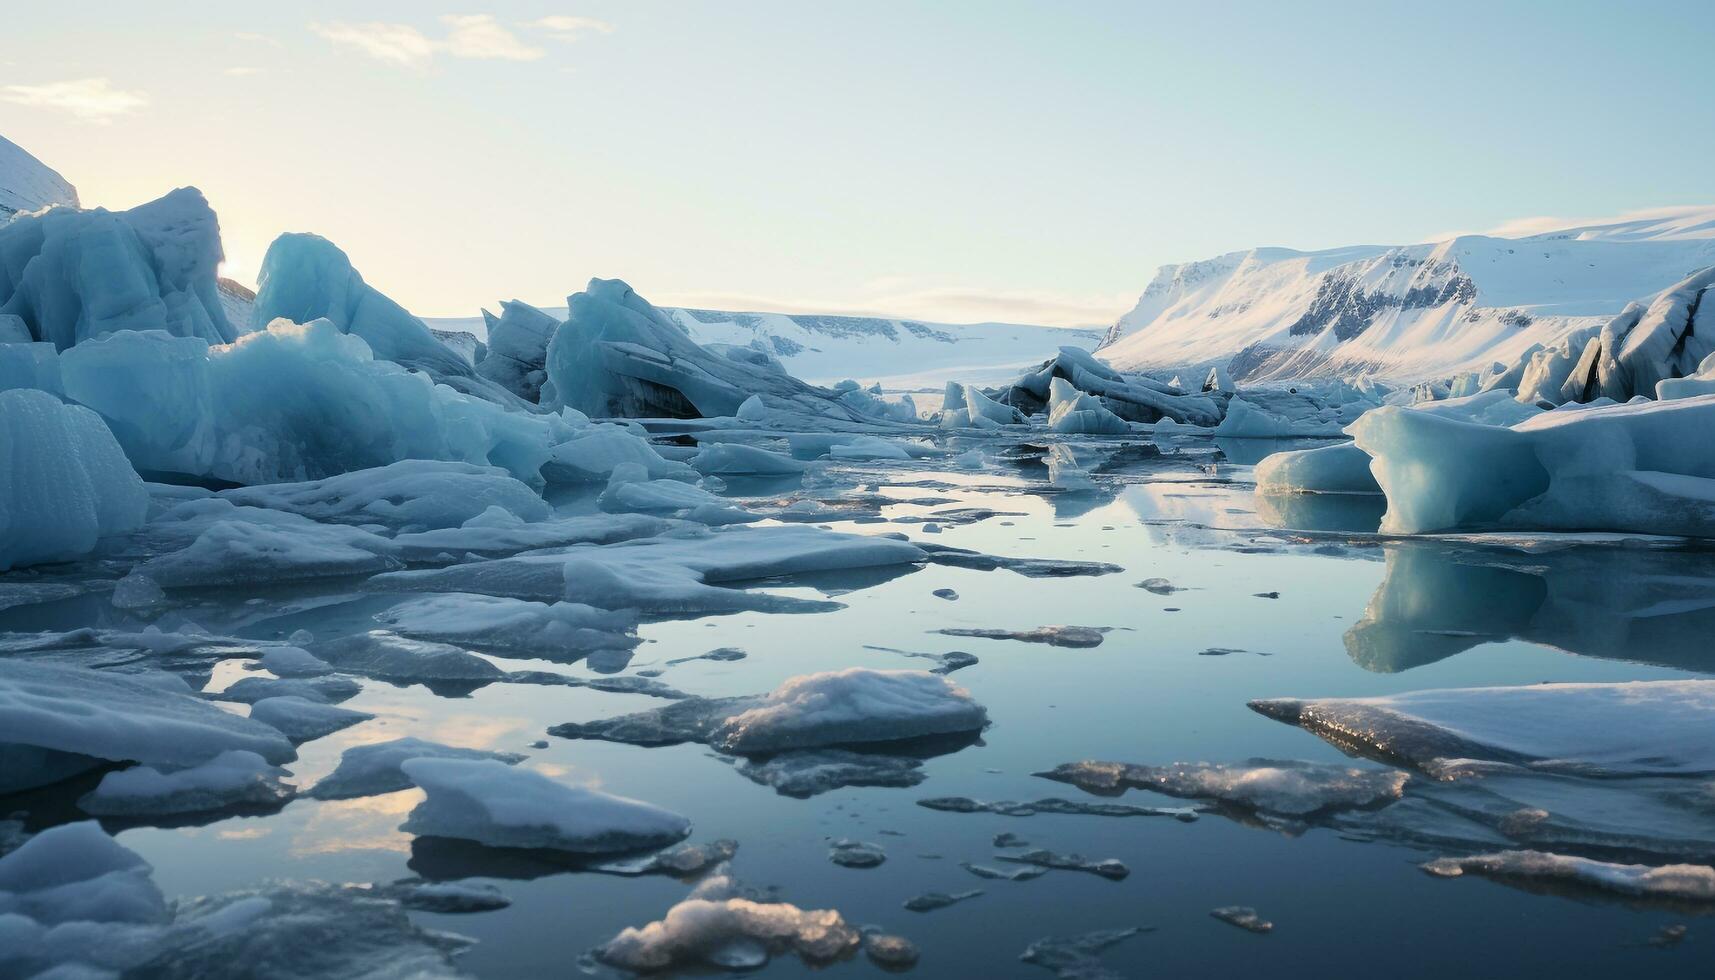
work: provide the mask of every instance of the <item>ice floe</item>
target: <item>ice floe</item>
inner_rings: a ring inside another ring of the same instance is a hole
[[[1274,922],[1263,919],[1255,909],[1247,906],[1224,906],[1211,910],[1210,914],[1213,918],[1253,933],[1266,934],[1274,929]]]
[[[1146,789],[1172,797],[1204,801],[1280,815],[1298,816],[1341,809],[1369,807],[1398,799],[1409,777],[1396,770],[1365,769],[1291,761],[1256,760],[1240,765],[1189,763],[1155,766],[1090,761],[1066,764],[1036,775],[1072,784],[1097,795],[1117,795],[1129,788]]]
[[[1657,866],[1614,863],[1567,855],[1522,850],[1435,859],[1422,866],[1431,874],[1440,877],[1457,877],[1468,874],[1528,883],[1572,885],[1632,897],[1703,903],[1715,903],[1715,868],[1705,865],[1684,864]]]
[[[582,787],[568,786],[532,770],[516,768],[496,760],[419,757],[400,762],[400,770],[427,795],[401,827],[412,834],[467,839],[492,847],[537,848],[592,854],[632,851],[676,843],[691,833],[688,819],[653,805]]]
[[[196,766],[164,772],[152,766],[139,766],[108,773],[95,789],[79,800],[78,805],[84,812],[101,816],[147,816],[205,812],[240,807],[278,807],[291,799],[295,791],[281,781],[289,773],[247,750],[228,750]]]
[[[641,927],[629,927],[595,950],[596,958],[609,965],[638,972],[653,972],[673,967],[710,967],[731,970],[760,968],[774,955],[791,951],[810,964],[828,963],[856,951],[863,938],[835,909],[807,910],[787,903],[761,901],[744,895],[725,875],[708,879],[686,899],[671,907],[663,918]]]
[[[424,758],[466,760],[488,760],[514,764],[523,760],[523,755],[444,745],[412,737],[406,737],[385,742],[365,744],[346,749],[335,770],[313,786],[307,795],[322,800],[351,799],[394,792],[408,788],[414,784],[401,767],[410,760]]]
[[[966,637],[1007,640],[1073,648],[1092,648],[1100,645],[1110,628],[1058,625],[1022,630],[1011,630],[987,628],[943,628],[935,631],[940,634]]]
[[[572,661],[593,649],[627,649],[638,645],[636,614],[626,610],[608,610],[571,602],[546,603],[484,595],[455,593],[408,600],[376,615],[377,619],[397,632],[417,639],[454,643],[516,655],[562,661]]]
[[[373,714],[319,702],[296,696],[275,696],[256,701],[251,706],[250,717],[279,731],[290,739],[300,742],[317,739],[374,718]]]

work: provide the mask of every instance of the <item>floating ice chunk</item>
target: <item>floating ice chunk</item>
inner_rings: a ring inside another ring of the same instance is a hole
[[[450,568],[389,573],[370,580],[375,587],[421,591],[470,592],[534,599],[566,599],[604,608],[675,612],[729,611],[739,609],[828,608],[814,601],[721,588],[717,585],[813,572],[912,564],[924,559],[923,550],[907,542],[887,537],[838,533],[800,524],[760,528],[741,527],[681,533],[671,536],[454,566]]]
[[[1242,906],[1226,906],[1214,909],[1210,913],[1211,917],[1254,933],[1265,934],[1272,931],[1274,924],[1270,921],[1262,919],[1254,908]]]
[[[84,407],[67,405],[48,393],[29,390],[0,391],[0,571],[37,562],[74,559],[89,553],[101,537],[132,530],[142,524],[149,502],[143,483],[100,418]]]
[[[0,658],[0,764],[0,791],[12,791],[46,784],[106,761],[132,761],[148,765],[187,767],[203,763],[232,748],[253,751],[275,765],[296,758],[290,743],[275,729],[227,712],[189,694],[177,679],[178,691],[151,678]]]
[[[712,731],[711,744],[724,751],[747,754],[834,745],[871,743],[979,731],[987,724],[987,713],[966,690],[943,676],[920,671],[849,668],[791,678],[754,705],[727,717]]]
[[[1093,931],[1070,937],[1047,937],[1030,944],[1020,956],[1020,961],[1053,971],[1060,980],[1117,980],[1119,975],[1107,970],[1098,957],[1103,951],[1143,931],[1139,926],[1122,929]]]
[[[1257,490],[1264,493],[1308,492],[1313,493],[1381,493],[1381,488],[1370,470],[1370,454],[1351,443],[1278,453],[1268,456],[1254,468]]]
[[[1159,807],[1112,803],[1098,803],[1050,798],[1022,802],[1012,801],[981,801],[966,797],[936,797],[917,800],[917,805],[931,810],[959,813],[989,813],[1007,816],[1024,817],[1042,814],[1079,815],[1118,817],[1170,817],[1185,822],[1193,822],[1198,819],[1198,809],[1190,807]]]
[[[858,436],[832,445],[827,453],[831,459],[850,461],[908,460],[913,458],[912,454],[898,442],[874,437]]]
[[[1054,870],[1067,870],[1085,872],[1112,880],[1121,880],[1130,875],[1130,869],[1117,859],[1092,860],[1078,854],[1064,854],[1044,849],[1036,849],[1016,855],[997,855],[998,860],[1006,862],[1031,865]]]
[[[560,321],[539,309],[516,300],[501,302],[501,316],[495,317],[483,310],[487,336],[486,353],[477,366],[478,374],[500,385],[528,402],[538,402],[541,387],[546,378],[545,366],[547,347]]]
[[[229,587],[344,576],[367,575],[399,568],[403,563],[393,555],[390,541],[359,528],[305,522],[290,528],[240,521],[221,521],[211,525],[186,547],[154,558],[139,566],[137,572],[165,588]]]
[[[609,965],[637,972],[653,972],[676,966],[707,966],[728,969],[752,969],[764,966],[772,955],[790,950],[810,964],[829,962],[857,949],[862,937],[834,910],[806,910],[783,902],[761,902],[743,897],[727,897],[724,877],[706,882],[688,898],[672,907],[663,918],[639,928],[630,926],[596,950],[596,957]]]
[[[370,713],[349,709],[294,696],[276,696],[256,701],[251,708],[251,718],[278,730],[292,740],[305,741],[320,738],[375,717]]]
[[[1686,432],[1699,431],[1715,417],[1715,397],[1704,396],[1672,401],[1544,413],[1510,428],[1477,424],[1396,407],[1376,408],[1351,427],[1358,446],[1373,456],[1372,469],[1389,500],[1382,530],[1397,533],[1422,533],[1468,529],[1608,530],[1715,537],[1715,455],[1686,440]]]
[[[747,760],[739,769],[740,774],[785,796],[806,798],[847,786],[873,786],[908,787],[923,782],[922,759],[908,757],[855,752],[839,749],[782,752],[762,759]]]
[[[697,472],[707,475],[772,476],[789,476],[803,473],[811,465],[785,455],[756,447],[732,442],[706,443],[689,463]]]
[[[250,751],[228,750],[207,761],[188,768],[166,772],[146,765],[108,773],[94,790],[78,800],[78,807],[87,813],[102,816],[154,816],[222,810],[238,806],[277,807],[291,799],[295,791],[280,780],[289,773]]]
[[[829,858],[834,864],[851,868],[871,868],[879,866],[886,861],[885,850],[877,844],[845,838],[836,840],[830,845]]]
[[[371,888],[375,894],[398,902],[407,909],[445,914],[464,914],[499,910],[511,906],[511,901],[495,885],[458,881],[429,882],[418,879],[405,879]]]
[[[986,880],[1002,880],[1018,882],[1033,880],[1046,874],[1050,869],[1039,866],[1029,866],[1004,870],[969,862],[961,862],[960,867],[973,875]]]
[[[694,876],[731,859],[737,853],[738,843],[730,839],[720,839],[704,844],[685,843],[638,858],[621,858],[590,866],[594,870],[606,873],[626,875],[665,874],[682,878]]]
[[[312,652],[325,661],[343,670],[373,678],[407,683],[456,682],[485,682],[503,679],[507,673],[482,657],[452,645],[411,639],[380,630],[353,635],[314,645]]]
[[[186,187],[125,212],[58,207],[35,215],[21,215],[0,228],[0,307],[23,320],[34,340],[51,343],[62,351],[84,341],[110,332],[154,330],[213,343],[231,342],[237,334],[224,316],[215,274],[222,255],[216,216],[198,190]]]
[[[1228,403],[1225,415],[1213,431],[1214,436],[1230,438],[1273,438],[1341,435],[1343,423],[1337,419],[1326,418],[1314,413],[1290,417],[1263,408],[1242,397],[1234,397]]]
[[[1442,759],[1496,760],[1543,770],[1606,776],[1653,774],[1701,775],[1715,772],[1715,743],[1705,737],[1715,713],[1715,680],[1671,680],[1615,683],[1571,683],[1423,691],[1373,698],[1301,700],[1273,699],[1250,702],[1251,708],[1271,718],[1297,725],[1345,747],[1356,747],[1376,757],[1423,767]]]
[[[465,838],[493,847],[544,848],[582,853],[610,853],[665,846],[681,840],[690,833],[690,822],[681,816],[649,804],[585,788],[566,786],[534,771],[512,768],[498,761],[418,757],[401,763],[400,769],[427,794],[400,829],[419,835]]]
[[[162,894],[150,878],[151,868],[143,859],[108,836],[94,820],[60,825],[40,832],[0,859],[0,920],[10,916],[25,917],[44,927],[73,922],[150,925],[166,922],[170,914]],[[12,950],[0,946],[0,966]]]
[[[278,677],[286,678],[297,677],[313,677],[331,673],[333,669],[329,664],[300,647],[284,646],[267,648],[259,661],[262,667]]]
[[[221,496],[237,504],[295,513],[316,521],[368,525],[382,524],[393,530],[407,532],[459,527],[497,507],[523,522],[541,521],[551,515],[551,509],[534,490],[498,467],[429,459],[406,459],[383,466],[301,483],[282,483],[224,491]]]
[[[320,704],[329,704],[347,700],[361,691],[361,685],[351,678],[340,676],[323,676],[310,678],[279,678],[243,677],[224,690],[210,696],[218,700],[252,704],[275,698],[296,698]]]
[[[945,628],[934,631],[946,635],[1040,643],[1061,647],[1080,648],[1092,648],[1100,645],[1111,627],[1098,627],[1055,625],[1023,630],[1012,630],[981,628]]]
[[[1080,391],[1064,378],[1055,377],[1051,383],[1048,426],[1051,431],[1070,434],[1127,434],[1131,431],[1128,423],[1107,409],[1098,397]]]
[[[511,555],[530,550],[566,547],[579,544],[605,544],[660,535],[675,525],[659,517],[631,514],[591,514],[532,523],[488,520],[480,516],[460,527],[396,535],[392,542],[397,554],[409,562],[446,562],[450,557]]]
[[[570,662],[595,649],[628,649],[638,644],[636,614],[627,610],[608,610],[571,602],[544,603],[474,594],[457,593],[410,600],[377,614],[376,618],[401,634],[424,640],[440,641],[534,657]]]
[[[908,970],[918,962],[920,954],[915,944],[900,936],[881,934],[866,934],[864,940],[864,950],[869,959],[885,970],[894,971]]]
[[[346,749],[336,769],[310,789],[308,796],[324,800],[349,799],[395,792],[414,785],[402,768],[403,764],[416,758],[494,761],[511,765],[523,760],[522,755],[450,746],[409,737],[389,741],[356,746]]]
[[[902,906],[909,911],[920,912],[935,911],[983,895],[984,891],[979,888],[956,893],[932,892],[923,893],[905,901]],[[996,877],[1005,877],[1002,873],[996,871]],[[1038,870],[1037,875],[1044,873]]]
[[[1560,883],[1641,898],[1664,899],[1704,903],[1715,902],[1715,868],[1704,865],[1680,864],[1655,867],[1645,865],[1613,863],[1538,851],[1522,850],[1458,857],[1443,857],[1422,865],[1427,872],[1440,877],[1456,877],[1469,873],[1495,878],[1547,884]]]
[[[1256,760],[1233,766],[1203,763],[1180,763],[1159,767],[1107,762],[1068,763],[1037,775],[1071,784],[1097,795],[1117,795],[1128,788],[1145,789],[1180,798],[1211,801],[1244,809],[1293,816],[1378,805],[1399,798],[1409,777],[1400,771],[1353,768],[1302,762]]]
[[[698,472],[682,462],[667,459],[646,440],[623,426],[611,424],[589,424],[552,448],[550,460],[543,466],[543,473],[552,483],[606,482],[616,467],[624,463],[635,463],[644,467],[650,479],[670,479],[690,482],[696,479]]]
[[[608,488],[598,500],[603,509],[615,511],[682,512],[687,518],[710,525],[722,525],[753,522],[762,519],[762,515],[751,513],[702,488],[672,480],[650,480],[642,466],[625,462],[614,469]]]

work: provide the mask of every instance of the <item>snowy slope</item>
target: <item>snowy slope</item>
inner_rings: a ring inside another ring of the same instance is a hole
[[[0,136],[0,225],[8,223],[16,213],[36,211],[53,204],[79,205],[76,190],[69,182],[17,145]]]
[[[940,389],[948,379],[995,385],[1015,378],[1022,368],[1041,362],[1061,346],[1094,347],[1099,331],[997,323],[945,324],[908,320],[822,315],[733,312],[661,308],[701,344],[719,343],[753,347],[777,357],[791,374],[814,384],[829,384],[846,378],[880,383],[889,390]],[[430,327],[438,330],[467,331],[483,339],[486,331],[481,317],[465,318],[425,318]],[[564,319],[566,308],[544,308],[548,314]]]
[[[1515,358],[1533,343],[1551,343],[1569,332],[1607,319],[1633,300],[1656,293],[1697,269],[1715,263],[1715,206],[1666,210],[1514,238],[1470,234],[1435,243],[1393,247],[1359,246],[1315,252],[1266,247],[1161,269],[1133,309],[1109,329],[1102,356],[1121,369],[1171,368],[1228,360],[1236,377],[1255,379],[1331,374],[1379,373],[1403,379],[1439,377]]]

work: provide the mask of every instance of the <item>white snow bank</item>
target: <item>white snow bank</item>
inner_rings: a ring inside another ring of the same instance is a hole
[[[20,789],[51,782],[104,761],[133,761],[148,765],[185,767],[201,764],[230,749],[250,750],[275,765],[296,758],[292,746],[277,730],[225,711],[192,695],[182,682],[168,675],[131,675],[0,658],[0,762],[0,789]]]
[[[143,484],[101,419],[86,408],[67,404],[40,390],[0,391],[0,571],[35,562],[73,559],[89,553],[102,536],[129,531],[141,525],[148,507],[148,496]]]
[[[653,805],[589,789],[564,785],[532,770],[512,768],[498,761],[419,758],[403,762],[400,769],[427,794],[425,801],[412,811],[401,829],[418,835],[463,838],[496,847],[545,848],[582,853],[612,853],[669,845],[690,835],[690,822],[683,817]]]
[[[1715,772],[1715,741],[1708,738],[1715,711],[1715,679],[1611,683],[1569,683],[1421,691],[1376,698],[1252,701],[1250,706],[1266,716],[1295,724],[1342,745],[1357,745],[1378,756],[1424,767],[1443,759],[1495,760],[1546,770],[1605,776],[1649,774],[1701,775]]]
[[[903,740],[928,736],[980,731],[987,723],[986,710],[963,688],[944,676],[923,671],[855,668],[792,677],[748,709],[728,717],[714,730],[710,744],[725,751],[746,754],[837,745]]]

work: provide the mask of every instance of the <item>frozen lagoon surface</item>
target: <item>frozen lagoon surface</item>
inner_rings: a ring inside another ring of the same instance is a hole
[[[525,757],[517,766],[689,818],[692,846],[737,841],[726,872],[755,895],[682,907],[674,928],[720,929],[735,916],[836,909],[848,926],[904,937],[919,950],[918,976],[1037,978],[1098,963],[1118,976],[1316,976],[1383,971],[1389,976],[1708,976],[1711,903],[1696,880],[1663,894],[1638,894],[1635,874],[1609,869],[1509,880],[1505,862],[1468,863],[1451,879],[1420,868],[1436,859],[1535,849],[1627,864],[1708,864],[1715,851],[1707,714],[1689,713],[1687,774],[1597,778],[1514,751],[1448,761],[1468,778],[1440,781],[1417,768],[1402,781],[1349,775],[1451,747],[1538,746],[1470,732],[1377,724],[1347,739],[1292,724],[1277,700],[1383,699],[1413,691],[1559,683],[1701,681],[1715,670],[1715,553],[1649,537],[1379,537],[1380,499],[1355,495],[1258,497],[1251,466],[1269,452],[1319,443],[1035,434],[947,441],[945,458],[821,463],[810,477],[726,478],[722,495],[756,514],[804,515],[794,501],[821,500],[816,523],[856,534],[903,533],[916,545],[1121,566],[1107,575],[1034,576],[931,562],[751,583],[715,583],[810,601],[716,615],[644,615],[639,639],[570,664],[478,650],[505,678],[473,675],[404,686],[371,676],[339,707],[375,716],[300,745],[289,804],[217,814],[105,818],[103,826],[147,862],[167,899],[255,889],[271,879],[388,883],[416,877],[481,899],[479,912],[409,911],[417,925],[477,940],[455,963],[478,977],[624,975],[586,955],[627,929],[662,920],[708,876],[582,854],[502,849],[398,829],[425,798],[418,788],[326,801],[307,792],[353,747],[404,738]],[[693,739],[660,746],[549,735],[548,729],[689,703],[621,689],[522,681],[528,671],[592,681],[630,677],[700,698],[757,698],[791,678],[828,671],[953,668],[955,650],[978,659],[945,675],[987,712],[981,734],[935,737],[894,755],[881,783],[785,795],[746,771],[755,762]],[[317,647],[388,625],[390,609],[423,598],[352,578],[273,588],[176,592],[161,628],[192,622],[214,634]],[[0,579],[34,586],[0,614],[3,630],[140,629],[151,621],[115,607],[105,590],[69,595],[52,567]],[[28,832],[85,818],[75,804],[101,781],[97,772],[0,799],[0,814],[21,811]],[[877,975],[884,969],[835,930],[831,968],[778,946],[765,975]],[[1109,629],[1089,648],[939,633],[947,628],[1024,632],[1058,624]],[[1035,775],[1088,759],[1158,768],[1207,761],[1225,769],[1127,769],[1122,781]],[[838,839],[877,845],[886,860],[858,869],[828,859]],[[596,513],[601,486],[549,494],[560,517]],[[267,675],[231,658],[216,664],[208,690]],[[732,964],[757,963],[758,941],[741,936],[718,950]],[[1237,907],[1274,924],[1265,936],[1210,913]],[[925,913],[905,909],[908,899],[982,891]],[[1671,706],[1707,697],[1696,685],[1656,685]],[[1088,479],[1050,484],[1071,455]],[[1673,745],[1671,710],[1649,739]],[[1057,799],[1075,806],[993,807]]]

